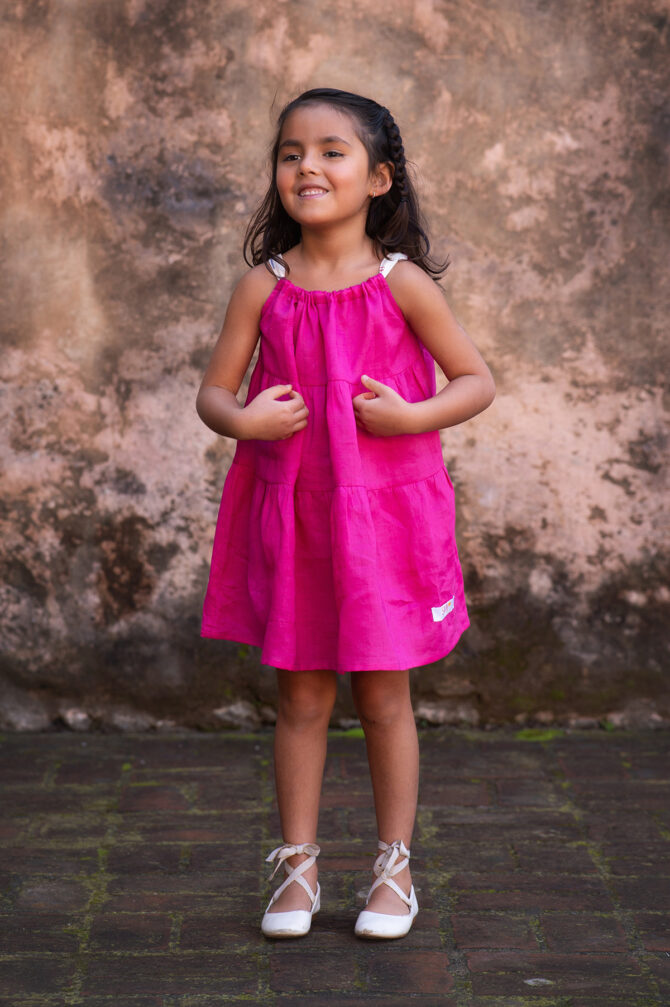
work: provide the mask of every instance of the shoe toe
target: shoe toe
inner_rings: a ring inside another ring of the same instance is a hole
[[[395,916],[363,911],[358,917],[355,928],[355,934],[359,937],[374,939],[391,939],[405,936],[411,928],[413,917],[409,913],[405,916]]]
[[[393,939],[403,937],[407,935],[418,912],[418,906],[413,886],[410,893],[411,904],[410,911],[405,915],[395,915],[383,914],[364,910],[359,914],[355,927],[355,935],[362,938],[373,939]]]
[[[297,937],[306,935],[310,930],[312,915],[309,911],[301,910],[290,911],[292,912],[274,913],[266,912],[262,920],[261,927],[262,932],[265,936],[277,938],[287,937]]]
[[[311,911],[305,910],[296,910],[288,912],[271,913],[266,910],[261,923],[261,931],[266,937],[281,938],[288,938],[304,936],[310,931],[313,916],[320,910],[320,886],[317,884],[315,901]]]

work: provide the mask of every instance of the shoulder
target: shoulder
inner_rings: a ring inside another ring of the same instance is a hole
[[[240,278],[235,287],[234,294],[240,293],[243,296],[252,298],[268,294],[274,287],[277,281],[275,276],[265,264],[261,264],[252,267]]]
[[[231,296],[231,304],[244,305],[251,311],[260,313],[263,305],[274,288],[277,281],[275,276],[263,263],[249,269],[238,281]]]
[[[427,307],[433,305],[444,304],[444,294],[440,286],[422,269],[414,263],[408,260],[399,260],[388,274],[387,280],[390,290],[404,315],[408,318],[414,313],[419,305]]]

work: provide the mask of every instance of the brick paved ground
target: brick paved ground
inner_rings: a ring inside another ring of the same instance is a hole
[[[586,733],[530,739],[503,732],[485,734],[439,731],[422,735],[422,783],[414,855],[420,914],[408,939],[385,944],[356,941],[352,929],[374,849],[375,829],[362,739],[335,734],[331,737],[321,825],[323,907],[309,936],[301,941],[267,942],[258,931],[259,916],[269,894],[263,857],[279,840],[271,786],[271,735],[17,735],[0,738],[3,810],[0,823],[0,999],[2,1006],[84,1004],[88,1007],[212,1007],[219,1004],[400,1006],[410,1002],[458,1007],[629,1007],[670,1004],[670,777],[668,733]]]

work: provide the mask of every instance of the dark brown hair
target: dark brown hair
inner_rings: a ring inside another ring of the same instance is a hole
[[[244,242],[244,259],[250,265],[266,264],[270,258],[279,258],[300,241],[300,225],[290,217],[282,205],[276,185],[276,171],[281,130],[288,115],[299,106],[323,104],[329,105],[349,115],[357,128],[357,134],[367,150],[371,173],[380,163],[391,163],[393,172],[393,182],[388,192],[371,200],[366,223],[366,233],[373,241],[379,258],[392,252],[401,252],[434,278],[442,276],[449,262],[438,262],[429,256],[430,246],[419,207],[417,195],[409,173],[400,132],[390,111],[373,100],[348,92],[335,89],[322,88],[308,90],[287,104],[282,110],[277,121],[277,130],[271,153],[271,181],[262,203],[249,223]]]

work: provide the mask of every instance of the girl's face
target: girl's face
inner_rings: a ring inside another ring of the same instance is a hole
[[[282,204],[289,216],[302,226],[322,227],[360,216],[365,221],[371,193],[375,187],[378,193],[385,191],[383,180],[384,168],[371,174],[367,151],[357,134],[354,123],[349,115],[328,104],[298,106],[286,119],[281,130],[276,173],[276,184]]]

